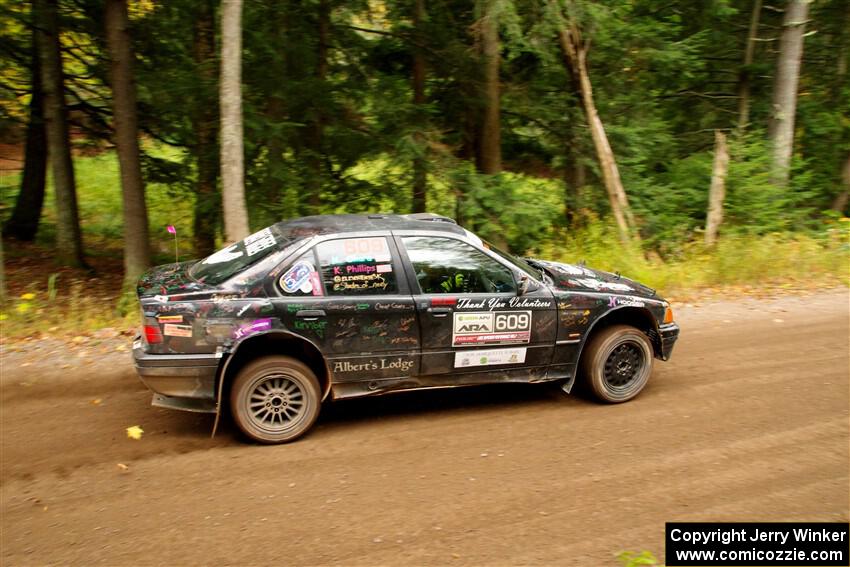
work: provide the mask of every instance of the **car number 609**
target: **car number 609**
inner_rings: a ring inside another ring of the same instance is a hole
[[[521,330],[525,330],[530,328],[530,315],[526,312],[521,312],[517,313],[497,313],[495,319],[495,327],[496,331]]]

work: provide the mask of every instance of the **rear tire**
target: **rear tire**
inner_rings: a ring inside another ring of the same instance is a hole
[[[637,396],[647,383],[652,371],[653,359],[653,349],[647,336],[637,328],[626,325],[613,325],[592,336],[582,356],[581,365],[582,378],[589,391],[600,401],[611,403],[625,402]]]
[[[312,427],[320,411],[321,399],[319,382],[310,368],[300,361],[287,356],[268,356],[250,362],[238,374],[231,389],[230,406],[235,423],[245,435],[255,441],[266,444],[275,444],[289,442],[301,437]]]

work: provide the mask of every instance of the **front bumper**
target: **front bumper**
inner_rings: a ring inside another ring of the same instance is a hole
[[[678,338],[680,331],[679,326],[675,323],[670,323],[659,326],[659,335],[661,350],[661,359],[665,361],[670,358],[675,343]]]
[[[152,403],[156,406],[200,412],[215,412],[215,384],[220,358],[218,354],[151,354],[144,352],[141,341],[136,339],[132,353],[136,370],[141,380],[154,394]]]

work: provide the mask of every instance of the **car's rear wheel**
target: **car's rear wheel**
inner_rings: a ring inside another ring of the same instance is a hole
[[[614,325],[600,331],[591,338],[582,357],[581,368],[584,381],[596,398],[604,402],[615,403],[627,401],[639,394],[646,384],[652,372],[653,356],[652,347],[647,336],[638,329],[627,325]]]
[[[233,384],[230,397],[231,409],[235,423],[246,436],[258,442],[272,444],[293,441],[308,431],[318,417],[321,401],[320,386],[315,374],[303,363],[290,357],[280,356],[270,356],[258,359],[246,365],[238,374]]]

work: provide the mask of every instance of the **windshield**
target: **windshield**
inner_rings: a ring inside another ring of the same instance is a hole
[[[217,285],[227,280],[289,242],[273,225],[253,234],[241,241],[222,249],[194,265],[189,271],[189,275],[198,282],[210,285]]]
[[[499,249],[487,241],[482,240],[483,245],[488,249],[514,265],[518,267],[530,275],[541,281],[543,280],[543,272],[539,269],[534,267],[524,260],[520,258],[515,257],[510,254]]]

